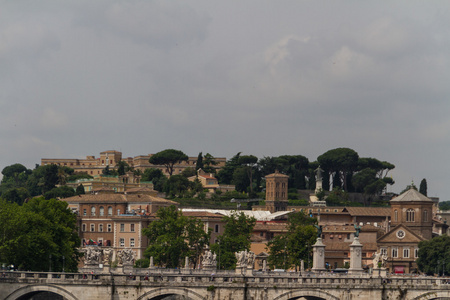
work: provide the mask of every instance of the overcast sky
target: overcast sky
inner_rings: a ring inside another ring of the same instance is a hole
[[[397,183],[389,191],[399,192],[413,180],[417,186],[424,177],[428,183],[428,195],[450,201],[450,1],[210,1],[80,1],[0,1],[0,168],[19,162],[31,168],[43,158],[81,158],[108,150],[119,150],[126,157],[154,153],[169,148],[178,149],[193,157],[200,152],[230,158],[238,152],[259,156],[304,155],[312,161],[328,150],[340,147],[351,147],[362,157],[373,157],[393,163],[396,167],[391,174]]]

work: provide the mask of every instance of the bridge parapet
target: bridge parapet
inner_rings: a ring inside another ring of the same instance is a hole
[[[329,273],[302,276],[298,273],[290,273],[278,274],[264,273],[247,276],[226,272],[219,272],[215,274],[208,274],[200,272],[189,274],[181,274],[174,272],[160,272],[148,274],[141,272],[134,274],[106,274],[27,272],[8,272],[0,277],[0,290],[10,289],[4,297],[0,295],[0,299],[15,300],[16,290],[38,287],[43,288],[47,287],[52,291],[56,291],[56,288],[64,290],[68,299],[84,299],[83,291],[95,291],[98,295],[105,294],[121,293],[121,299],[139,299],[130,297],[126,298],[127,293],[140,293],[140,297],[154,291],[171,291],[175,289],[188,293],[195,293],[199,296],[190,299],[219,299],[225,295],[243,294],[247,292],[254,295],[254,299],[259,299],[264,292],[268,297],[260,299],[292,299],[287,296],[291,292],[299,296],[303,290],[308,295],[320,295],[312,291],[319,291],[328,295],[334,295],[321,298],[324,299],[348,299],[342,296],[352,293],[357,299],[375,299],[385,291],[393,294],[407,292],[409,296],[403,299],[433,299],[431,298],[420,298],[426,293],[434,292],[440,295],[450,295],[450,278],[418,276],[411,277],[407,276],[373,277],[366,275],[353,276],[349,275],[333,275]],[[211,296],[210,291],[217,291],[215,298]],[[67,296],[73,292],[75,296],[71,298]],[[364,293],[368,294],[367,298],[363,298]],[[232,299],[241,299],[239,295]]]

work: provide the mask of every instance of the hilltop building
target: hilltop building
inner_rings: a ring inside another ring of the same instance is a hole
[[[159,165],[154,165],[149,163],[149,158],[154,154],[141,155],[133,157],[123,158],[121,152],[114,150],[108,150],[100,153],[99,159],[94,156],[88,156],[84,159],[70,158],[72,159],[42,158],[41,161],[41,165],[54,164],[60,166],[66,166],[72,168],[76,173],[84,172],[92,176],[101,174],[107,165],[111,169],[115,169],[118,162],[123,160],[136,170],[141,170],[142,172],[149,168],[159,168],[167,177],[168,175],[165,166]],[[189,157],[187,161],[184,161],[174,166],[174,170],[173,174],[180,174],[185,169],[189,167],[194,168],[196,167],[197,157]],[[213,168],[220,169],[226,164],[226,158],[222,157],[215,157],[214,160],[217,164]]]
[[[219,184],[217,178],[215,178],[214,174],[205,172],[201,169],[200,169],[198,170],[197,171],[197,175],[187,178],[191,181],[196,181],[194,180],[198,179],[202,185],[204,189],[207,189],[209,193],[213,193],[216,191],[220,191],[225,192],[232,191],[236,190],[234,185],[227,185]]]
[[[105,175],[100,174],[98,175],[94,175],[92,179],[83,178],[85,179],[80,179],[66,183],[66,185],[71,187],[75,189],[80,185],[84,186],[85,193],[94,193],[99,191],[99,190],[123,193],[132,189],[140,188],[141,189],[146,189],[146,191],[152,191],[152,194],[156,196],[157,192],[153,190],[153,183],[141,181],[141,176],[137,176],[132,172],[128,172],[124,175],[119,176]]]

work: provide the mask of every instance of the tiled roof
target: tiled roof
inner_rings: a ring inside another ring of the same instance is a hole
[[[352,217],[353,216],[390,216],[391,214],[391,209],[387,207],[346,207],[346,209]]]
[[[137,188],[133,188],[126,190],[126,193],[130,193],[143,192],[156,192],[156,191],[147,187],[135,187]]]
[[[280,177],[289,177],[289,176],[278,172],[277,170],[275,173],[270,174],[264,177],[267,177],[265,178]]]
[[[182,213],[184,216],[191,217],[206,217],[222,219],[223,217],[223,215],[208,212],[196,211],[182,211]]]
[[[128,203],[133,202],[138,202],[143,203],[141,202],[163,203],[171,205],[178,205],[178,203],[170,200],[149,195],[143,194],[132,194],[126,195],[117,193],[111,194],[105,194],[99,193],[101,194],[89,194],[79,195],[63,199],[65,202],[72,203],[86,203],[92,202],[90,203],[113,202],[124,202]]]
[[[394,202],[403,202],[420,201],[431,202],[433,201],[429,198],[425,196],[416,190],[412,188],[409,189],[409,190],[396,197],[389,201]]]

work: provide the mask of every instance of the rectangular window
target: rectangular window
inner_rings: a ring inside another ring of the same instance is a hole
[[[382,256],[386,256],[385,255],[387,256],[387,248],[381,248],[381,250],[380,251]]]
[[[108,232],[112,232],[112,225],[110,224],[107,225],[107,230]]]
[[[83,209],[83,215],[86,216],[87,214],[87,210],[85,209]]]
[[[215,233],[219,233],[219,226],[217,223],[215,226]],[[261,234],[261,236],[262,236],[262,235]]]
[[[82,224],[82,231],[85,232],[86,230],[86,224]]]
[[[103,224],[99,224],[99,232],[103,232]]]
[[[394,247],[393,249],[392,247],[392,256],[393,258],[397,258],[398,256],[398,248]]]
[[[134,238],[130,238],[130,247],[135,247],[135,239]]]
[[[125,247],[125,239],[124,238],[120,238],[120,247]]]
[[[125,224],[120,224],[120,232],[124,232],[125,230]]]
[[[133,232],[135,231],[135,224],[130,224],[130,231]]]
[[[403,258],[409,258],[409,248],[404,248],[403,251]]]
[[[415,248],[414,251],[414,257],[416,258],[420,257],[418,256],[419,248]]]

